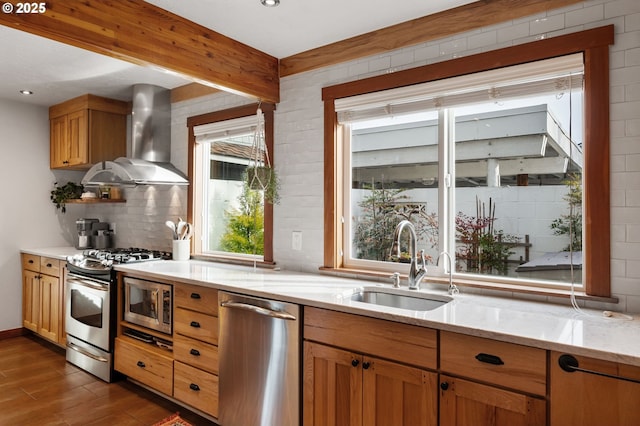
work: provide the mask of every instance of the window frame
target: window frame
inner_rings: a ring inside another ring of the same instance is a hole
[[[200,240],[200,231],[197,225],[200,221],[193,219],[202,212],[196,211],[197,206],[195,182],[196,170],[196,139],[194,133],[194,127],[248,116],[255,116],[258,106],[262,109],[264,116],[265,143],[269,151],[271,163],[275,166],[274,149],[274,118],[275,104],[269,103],[256,103],[213,112],[187,118],[188,136],[188,176],[191,183],[188,192],[188,205],[187,214],[190,222],[195,224],[194,239]],[[256,263],[267,266],[274,265],[273,240],[273,204],[264,202],[264,252],[262,261]],[[224,255],[216,254],[203,254],[198,243],[194,243],[193,258],[254,265],[254,259],[249,259],[245,256],[240,254],[236,257],[232,252]]]
[[[344,209],[342,182],[344,177],[343,170],[342,135],[339,131],[335,103],[336,99],[469,74],[581,52],[584,59],[584,121],[585,125],[584,142],[584,162],[587,172],[584,177],[583,191],[584,213],[584,287],[586,295],[602,297],[611,297],[610,256],[610,192],[609,47],[614,41],[614,25],[607,26],[454,59],[442,62],[327,87],[322,89],[322,99],[324,103],[324,145],[325,149],[324,166],[324,269],[336,269],[345,270],[343,246],[344,232],[341,213]],[[509,285],[509,290],[513,291],[515,287]]]

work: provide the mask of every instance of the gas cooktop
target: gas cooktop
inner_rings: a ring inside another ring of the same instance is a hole
[[[171,253],[162,251],[137,248],[111,248],[107,249],[86,249],[81,254],[67,257],[67,264],[76,272],[91,272],[93,273],[110,270],[114,264],[132,263],[167,259],[171,259]]]
[[[109,249],[88,249],[83,251],[83,256],[88,258],[111,261],[114,263],[131,263],[167,259],[171,259],[171,253],[162,251],[137,248],[111,248]]]

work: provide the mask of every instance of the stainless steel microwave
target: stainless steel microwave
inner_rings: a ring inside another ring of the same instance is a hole
[[[128,322],[149,328],[153,330],[168,334],[172,334],[172,287],[171,285],[127,277],[124,277],[124,320]]]

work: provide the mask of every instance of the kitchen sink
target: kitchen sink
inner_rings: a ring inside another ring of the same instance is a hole
[[[367,287],[363,288],[358,288],[351,296],[351,300],[355,301],[415,311],[427,311],[435,309],[453,300],[453,298],[447,296],[443,296],[402,289],[375,287]]]

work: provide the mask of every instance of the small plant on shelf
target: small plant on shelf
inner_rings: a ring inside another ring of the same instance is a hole
[[[50,200],[55,204],[56,208],[61,210],[61,213],[66,213],[66,201],[73,199],[79,199],[83,192],[84,188],[81,184],[77,184],[73,182],[69,182],[59,187],[57,181],[54,185],[54,190],[51,191]]]

